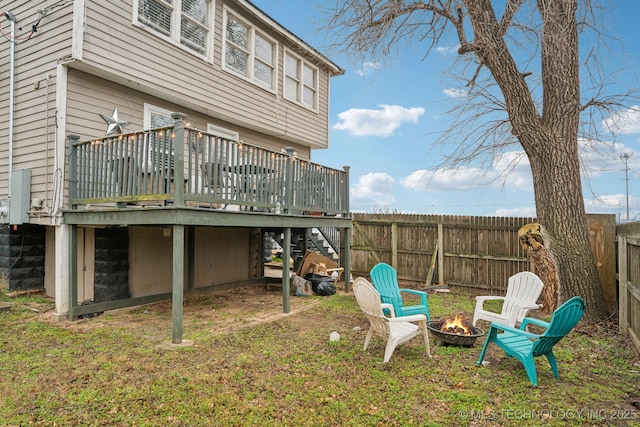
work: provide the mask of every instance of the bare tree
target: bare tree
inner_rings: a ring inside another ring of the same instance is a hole
[[[508,0],[497,3],[504,7],[498,19],[492,0],[440,0],[418,1],[392,0],[336,0],[335,8],[329,10],[330,18],[326,28],[335,44],[351,57],[376,58],[391,55],[395,49],[423,44],[426,58],[434,47],[455,37],[459,56],[472,59],[464,70],[469,93],[476,96],[476,103],[465,102],[474,119],[483,114],[488,114],[486,125],[477,127],[464,140],[466,146],[455,154],[457,161],[467,160],[486,150],[495,150],[510,143],[519,143],[528,157],[532,172],[538,221],[545,230],[544,241],[557,265],[558,292],[557,299],[559,303],[575,295],[583,296],[587,304],[587,316],[596,321],[606,316],[603,294],[594,257],[590,248],[581,179],[578,146],[581,115],[588,107],[611,108],[618,101],[590,99],[581,103],[579,37],[583,28],[590,28],[597,11],[591,1],[565,0]],[[458,131],[471,127],[457,126]],[[588,75],[597,76],[598,69]]]

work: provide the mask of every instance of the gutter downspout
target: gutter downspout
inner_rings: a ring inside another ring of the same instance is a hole
[[[8,198],[11,199],[11,184],[13,168],[13,145],[14,123],[14,78],[15,56],[15,26],[16,22],[15,17],[11,12],[5,11],[4,16],[11,22],[10,37],[9,41],[10,43],[10,70],[9,93],[9,104],[8,145]]]

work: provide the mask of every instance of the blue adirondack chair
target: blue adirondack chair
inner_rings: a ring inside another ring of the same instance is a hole
[[[430,320],[429,308],[428,306],[427,293],[422,291],[400,288],[398,284],[397,271],[392,267],[385,263],[377,263],[370,272],[371,281],[380,295],[383,303],[391,304],[393,308],[391,315],[399,317],[417,314],[424,314]],[[410,305],[404,305],[402,295],[402,293],[418,296],[420,299],[420,304]]]
[[[585,309],[584,299],[577,296],[570,299],[554,311],[550,323],[535,318],[525,317],[518,329],[494,322],[491,325],[477,363],[479,366],[482,362],[488,345],[493,342],[505,351],[507,355],[517,358],[523,365],[532,384],[537,387],[537,376],[534,358],[545,355],[548,360],[555,377],[559,379],[558,369],[553,351],[553,346],[569,333],[582,317]],[[537,325],[545,328],[543,333],[537,334],[526,331],[527,324]]]

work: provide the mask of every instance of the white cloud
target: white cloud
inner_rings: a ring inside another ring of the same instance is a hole
[[[443,90],[443,93],[447,96],[451,98],[455,98],[466,97],[468,93],[466,90],[453,88],[448,88]]]
[[[492,172],[495,178],[494,185],[500,185],[507,189],[516,190],[533,190],[533,181],[529,161],[523,151],[512,151],[500,155],[493,159]]]
[[[537,216],[535,207],[519,207],[521,208],[497,209],[494,214],[495,216],[504,217],[524,217],[535,218]]]
[[[619,221],[626,221],[627,217],[627,198],[626,194],[611,194],[600,196],[594,199],[585,199],[585,206],[587,213],[603,213],[616,214]],[[629,220],[633,221],[640,219],[640,198],[630,195],[628,200],[629,206]]]
[[[364,62],[361,69],[356,72],[362,77],[363,77],[372,71],[377,71],[381,68],[381,64],[378,62]]]
[[[388,206],[395,202],[395,198],[393,194],[393,185],[395,181],[388,173],[368,173],[360,177],[357,184],[351,188],[351,201],[357,206],[361,206],[370,207],[371,205],[382,206]]]
[[[626,196],[623,194],[613,194],[601,196],[596,199],[585,199],[585,206],[588,212],[609,212],[612,210],[617,211],[623,208],[626,208]]]
[[[406,188],[411,189],[417,191],[424,191],[428,190],[430,177],[433,172],[429,170],[425,169],[420,169],[413,172],[408,176],[400,180],[401,185]]]
[[[435,51],[439,54],[443,55],[456,54],[457,54],[460,45],[456,45],[458,46],[452,46],[436,47]]]
[[[634,159],[640,154],[629,148],[623,144],[610,142],[584,139],[579,139],[579,151],[583,174],[591,178],[602,175],[607,172],[618,172],[624,169],[624,163],[620,156],[626,153],[630,155],[630,159]],[[635,163],[633,160],[629,164]]]
[[[533,192],[533,182],[529,160],[523,151],[512,151],[496,156],[489,168],[464,166],[440,170],[418,169],[399,181],[402,186],[413,191],[445,194],[455,192],[460,196],[470,192],[500,187],[502,191],[517,192]],[[604,176],[608,173],[620,175],[624,173],[624,164],[620,157],[620,153],[629,153],[628,165],[632,173],[640,164],[640,152],[631,150],[623,144],[581,139],[579,145],[582,173],[591,178]],[[615,213],[620,221],[626,220],[626,195],[618,194],[601,195],[593,199],[585,199],[586,210],[590,213]],[[535,206],[509,208],[497,209],[494,214],[500,216],[536,217]],[[640,197],[631,196],[629,198],[629,220],[640,220]]]
[[[338,114],[340,121],[332,127],[338,130],[347,130],[351,135],[358,136],[381,136],[385,137],[393,135],[394,131],[402,124],[406,122],[412,123],[416,123],[421,115],[425,112],[424,108],[419,107],[411,108],[406,108],[395,105],[380,105],[380,110],[358,109],[350,109]]]
[[[417,191],[431,191],[435,192],[458,191],[465,191],[492,186],[503,186],[508,189],[517,190],[532,190],[532,180],[528,161],[522,152],[509,152],[497,157],[493,162],[492,168],[487,170],[482,168],[464,166],[456,168],[444,169],[435,171],[424,169],[417,170],[401,180],[401,184],[405,187]]]
[[[487,183],[486,177],[487,171],[479,168],[461,167],[460,168],[439,170],[434,171],[423,169],[414,171],[413,173],[401,180],[401,184],[405,187],[417,191],[462,191],[475,189]]]
[[[602,123],[603,127],[613,132],[613,133],[628,134],[640,133],[640,106],[634,106],[626,110],[612,114],[609,118],[604,119]]]
[[[523,151],[511,151],[500,155],[493,159],[491,168],[486,169],[466,166],[436,171],[424,169],[417,170],[400,181],[404,187],[417,191],[443,192],[448,191],[464,191],[472,189],[492,187],[501,187],[506,190],[515,191],[533,191],[533,182],[529,160]],[[620,157],[622,153],[629,153],[628,166],[632,170],[640,164],[640,153],[630,149],[623,144],[591,140],[579,139],[579,146],[582,174],[591,178],[597,177],[609,173],[620,173],[624,171],[624,164]]]

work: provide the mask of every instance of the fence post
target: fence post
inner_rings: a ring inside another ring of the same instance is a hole
[[[627,235],[618,235],[618,266],[619,274],[618,278],[619,284],[619,331],[624,336],[628,336],[628,291],[627,287],[628,283],[628,267],[627,263],[628,259],[627,254],[628,254],[627,247]]]
[[[438,261],[439,285],[445,285],[444,272],[444,253],[443,230],[443,223],[438,223]]]
[[[77,205],[72,202],[77,198],[78,190],[77,188],[78,184],[77,168],[78,150],[77,145],[81,136],[69,133],[68,138],[70,143],[69,166],[69,200],[71,209],[76,209]]]
[[[185,133],[184,129],[185,125],[184,121],[187,116],[183,113],[175,112],[171,116],[174,121],[173,139],[174,143],[174,171],[173,175],[174,185],[174,204],[179,207],[184,207],[185,204],[184,199],[184,169]]]
[[[398,267],[398,226],[397,222],[392,222],[391,225],[391,264],[397,271]]]

